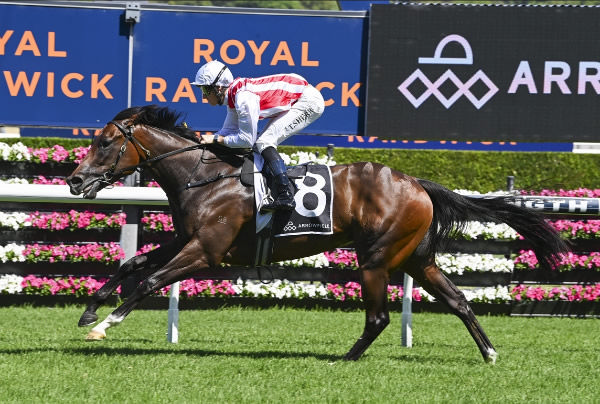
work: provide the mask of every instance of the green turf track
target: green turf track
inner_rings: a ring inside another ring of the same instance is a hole
[[[210,311],[185,311],[180,313],[180,343],[166,343],[166,311],[135,311],[118,327],[109,330],[105,342],[84,342],[87,329],[75,326],[83,307],[51,308],[0,308],[0,403],[232,403],[255,402],[289,403],[294,402],[402,403],[441,402],[505,403],[600,402],[600,321],[591,319],[482,317],[480,321],[500,354],[496,365],[485,364],[467,331],[455,316],[442,314],[414,314],[414,347],[401,348],[400,313],[393,313],[391,324],[359,362],[348,363],[340,360],[362,330],[364,314],[360,312],[312,311],[289,309],[247,310],[238,308]],[[99,312],[103,317],[110,312],[105,308]]]

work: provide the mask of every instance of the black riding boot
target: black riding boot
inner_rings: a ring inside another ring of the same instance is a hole
[[[295,208],[294,196],[292,192],[292,185],[289,180],[286,173],[286,167],[284,162],[274,147],[269,147],[261,153],[272,174],[274,182],[273,191],[275,192],[273,202],[262,206],[261,211],[286,210],[291,210]]]

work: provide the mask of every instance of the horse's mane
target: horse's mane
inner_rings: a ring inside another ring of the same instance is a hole
[[[125,109],[118,113],[112,120],[121,120],[129,118],[133,118],[131,124],[141,124],[155,127],[166,130],[182,137],[198,143],[199,141],[194,131],[186,127],[180,120],[182,114],[172,110],[167,107],[163,107],[156,105],[148,105],[146,106],[138,106]]]
[[[131,118],[131,125],[140,124],[150,126],[165,130],[189,140],[199,143],[199,139],[196,135],[195,131],[189,128],[179,121],[182,114],[165,107],[153,105],[132,107],[121,111],[112,119],[116,121]],[[244,155],[252,152],[248,149],[234,149],[218,144],[209,144],[206,148],[210,150],[222,160],[229,163],[236,168],[242,165]]]

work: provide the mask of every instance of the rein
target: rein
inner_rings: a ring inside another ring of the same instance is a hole
[[[221,179],[228,178],[240,177],[241,174],[231,174],[227,175],[220,173],[219,172],[216,176],[209,177],[203,180],[194,182],[188,182],[185,186],[180,189],[185,190],[186,190],[191,188],[203,186],[210,183],[217,181]]]
[[[125,137],[123,144],[120,149],[116,159],[109,169],[98,181],[111,184],[115,178],[118,178],[126,172],[131,171],[138,171],[142,168],[147,167],[156,162],[171,156],[193,150],[201,149],[206,150],[207,145],[199,144],[194,145],[164,153],[154,157],[150,158],[150,151],[143,146],[133,135],[132,126],[125,126],[115,120],[109,122],[117,127]],[[147,159],[135,165],[134,165],[115,171],[117,165],[126,151],[129,142],[131,142],[137,150],[142,149]],[[200,181],[186,183],[182,190],[186,190],[191,188],[198,187],[226,178],[240,177],[241,174],[232,174],[226,175],[218,172],[218,174]]]

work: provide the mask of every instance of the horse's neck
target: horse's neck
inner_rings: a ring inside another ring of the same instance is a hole
[[[198,149],[175,154],[165,158],[151,165],[150,169],[154,178],[169,196],[174,196],[184,188],[187,182],[195,176],[201,177],[208,177],[214,175],[218,169],[217,164],[204,164],[200,159],[204,160],[215,161],[215,156],[210,151],[202,149]],[[154,157],[186,148],[195,145],[195,143],[175,135],[162,130],[153,132],[152,147],[152,157]]]

